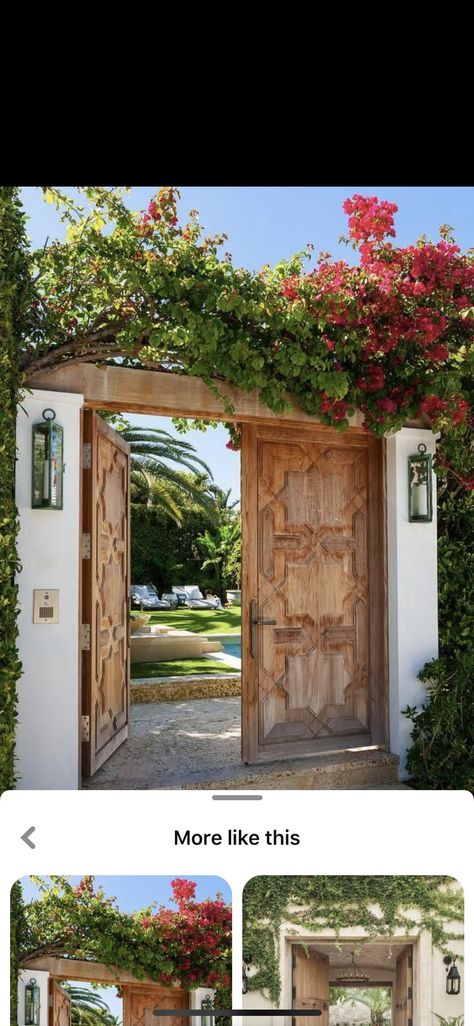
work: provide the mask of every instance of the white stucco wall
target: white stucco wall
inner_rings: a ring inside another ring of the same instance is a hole
[[[416,452],[420,442],[425,444],[428,452],[435,453],[436,438],[429,430],[405,428],[386,439],[387,509],[387,540],[389,675],[390,713],[390,750],[400,756],[400,778],[406,778],[406,756],[410,743],[411,723],[400,711],[408,705],[416,707],[427,703],[426,690],[417,679],[417,675],[426,662],[436,657],[438,653],[436,482],[433,474],[433,521],[429,523],[410,523],[408,517],[408,457]]]
[[[213,989],[201,987],[194,990],[190,991],[190,1008],[192,1009],[201,1010],[202,1006],[201,1002],[205,999],[210,998],[213,1003],[215,1002],[215,993]],[[191,1026],[202,1026],[204,1020],[199,1016],[192,1016],[190,1019]]]
[[[464,995],[466,972],[466,963],[460,959],[464,951],[463,941],[450,941],[450,945],[459,957],[456,963],[461,976],[461,987],[459,995],[447,995],[446,990],[446,975],[448,967],[444,965],[442,952],[435,950],[433,954],[432,975],[431,1007],[434,1013],[441,1015],[447,1019],[462,1015],[464,1008]],[[437,1023],[435,1019],[433,1013],[433,1021]]]
[[[18,452],[16,498],[20,516],[19,552],[22,569],[18,576],[20,609],[19,624],[19,654],[24,669],[20,680],[16,755],[20,789],[74,789],[78,787],[79,767],[79,703],[78,680],[79,665],[78,634],[79,612],[80,448],[80,413],[83,396],[36,390],[25,396],[19,409],[17,423],[17,444]],[[62,510],[31,509],[32,424],[42,420],[42,412],[47,406],[55,409],[57,422],[64,427],[64,506]],[[59,589],[59,624],[33,624],[33,590],[46,588]]]
[[[462,940],[452,940],[450,944],[458,957],[458,966],[462,977],[460,995],[449,997],[446,993],[446,968],[441,950],[433,946],[430,931],[414,925],[407,928],[396,928],[390,939],[393,943],[413,943],[413,1026],[430,1026],[436,1022],[435,1013],[446,1017],[463,1015],[464,1006],[464,979],[465,975],[464,944]],[[292,1008],[292,945],[299,942],[304,943],[318,942],[326,944],[353,941],[363,945],[364,939],[368,937],[367,931],[359,927],[343,927],[337,937],[336,931],[322,926],[318,929],[311,930],[289,920],[280,925],[279,956],[279,968],[281,983],[280,1008]],[[268,1009],[267,1026],[291,1026],[290,1017],[283,1019],[272,1016],[273,1004],[268,995],[260,991],[249,991],[243,998],[243,1008]],[[382,971],[370,969],[371,982],[394,979],[394,971]],[[444,922],[447,932],[462,933],[464,925],[460,922]],[[415,909],[406,909],[405,913],[407,920],[420,921],[420,913]],[[382,916],[381,909],[375,904],[368,907],[375,916]],[[259,1026],[263,1020],[250,1017],[247,1026]],[[379,940],[385,949],[389,938],[381,936]],[[255,971],[253,967],[250,976],[254,975]]]
[[[25,987],[33,977],[40,988],[40,1026],[48,1026],[49,1016],[48,999],[49,995],[48,985],[49,977],[49,972],[38,970],[29,970],[21,972],[19,980],[18,991],[18,1017],[17,1026],[25,1026]]]

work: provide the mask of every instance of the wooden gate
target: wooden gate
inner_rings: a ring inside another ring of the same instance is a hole
[[[177,988],[170,989],[161,987],[157,985],[127,985],[122,988],[123,994],[123,1026],[189,1026],[189,1019],[179,1014],[178,1009],[189,1009],[189,994]],[[157,1008],[168,1009],[177,1009],[177,1014],[172,1016],[160,1017],[153,1016],[153,1010]]]
[[[329,429],[301,429],[245,424],[242,429],[243,593],[243,759],[250,762],[371,745],[386,746],[388,739],[385,655],[385,536],[384,532],[382,442],[358,431],[342,434]]]
[[[395,994],[394,1026],[412,1026],[413,1020],[413,949],[411,945],[407,945],[398,957],[396,961]]]
[[[84,776],[90,777],[128,737],[130,664],[128,619],[130,583],[129,496],[129,447],[118,432],[112,429],[92,411],[84,411],[84,444],[82,550],[82,768]]]
[[[71,999],[69,994],[60,985],[56,980],[50,978],[49,985],[49,1007],[48,1026],[71,1026]]]
[[[323,1014],[319,1017],[307,1017],[299,1015],[293,1018],[293,1026],[329,1026],[329,956],[313,951],[305,951],[303,947],[294,944],[292,951],[292,1008],[300,1010],[309,1009],[321,1010]]]

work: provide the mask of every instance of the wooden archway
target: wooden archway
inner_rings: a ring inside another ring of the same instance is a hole
[[[305,413],[297,406],[275,415],[255,392],[246,393],[220,381],[219,388],[234,411],[198,377],[120,367],[70,363],[30,377],[29,387],[82,394],[86,411],[104,410],[238,422],[242,424],[242,577],[243,608],[242,639],[242,755],[244,763],[269,762],[293,757],[359,750],[389,749],[388,703],[386,551],[384,443],[362,430],[362,413],[355,413],[345,434],[322,425],[317,417]],[[93,773],[121,739],[113,736],[100,748],[100,725],[92,709],[111,709],[110,723],[117,724],[125,707],[120,689],[110,687],[111,701],[93,693],[82,705],[87,727],[84,744],[96,738],[96,759],[84,757],[86,772]],[[83,611],[83,623],[92,625],[91,614]],[[83,495],[89,495],[89,484],[84,478]]]
[[[164,1026],[189,1026],[189,1020],[178,1013],[182,1010],[190,1009],[190,994],[176,984],[171,988],[164,987],[149,978],[139,980],[131,972],[93,961],[46,956],[30,959],[23,963],[23,968],[28,971],[46,971],[51,981],[49,1019],[48,1026],[69,1026],[67,1017],[68,1012],[59,983],[67,980],[120,986],[123,999],[123,1026],[154,1026],[158,1021]],[[153,1009],[159,1008],[176,1009],[176,1014],[160,1019],[152,1017]]]

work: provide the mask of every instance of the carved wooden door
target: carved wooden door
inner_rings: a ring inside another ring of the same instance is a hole
[[[292,951],[292,977],[293,1009],[303,1010],[308,1009],[321,1011],[322,1015],[318,1017],[313,1016],[309,1017],[298,1015],[293,1018],[293,1026],[329,1026],[329,956],[311,950],[307,951],[301,946],[294,945]]]
[[[82,700],[83,728],[82,761],[84,777],[90,776],[102,765],[128,736],[130,667],[128,618],[130,582],[129,500],[129,446],[120,435],[91,411],[84,411],[84,433],[82,572]]]
[[[411,945],[407,945],[397,958],[396,962],[395,993],[394,1026],[412,1026],[413,1022],[413,950]]]
[[[124,985],[123,990],[123,1026],[184,1026],[189,1023],[189,1019],[179,1014],[178,1010],[189,1008],[189,994],[176,988],[171,989],[150,985],[137,986],[133,985]],[[153,1009],[177,1009],[176,1014],[168,1016],[153,1016]]]
[[[385,598],[384,583],[385,541],[382,493],[382,443],[355,429],[343,434],[327,429],[297,429],[243,425],[242,441],[243,583],[243,759],[248,762],[388,743],[385,668]]]
[[[49,1026],[71,1026],[71,999],[69,994],[54,980],[49,980]]]

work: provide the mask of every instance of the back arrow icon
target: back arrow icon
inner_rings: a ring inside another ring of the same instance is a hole
[[[36,827],[32,826],[20,837],[31,849],[35,849],[36,846],[30,839],[31,834],[35,831]]]

